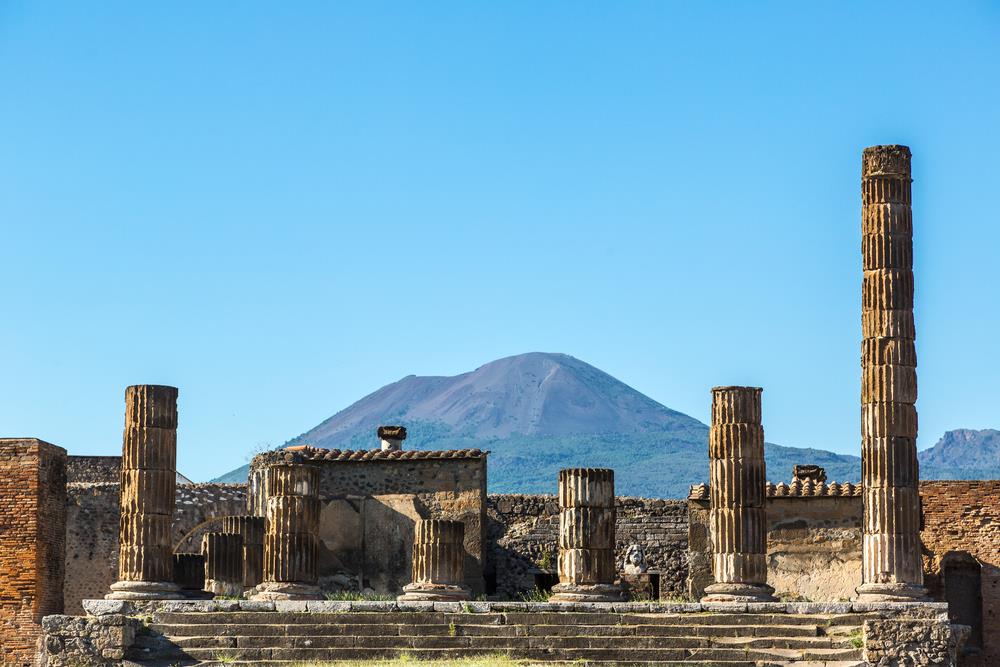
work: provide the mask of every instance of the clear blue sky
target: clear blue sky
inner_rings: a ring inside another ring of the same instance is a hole
[[[859,453],[860,153],[866,144],[906,143],[914,153],[920,448],[931,446],[947,429],[1000,427],[997,164],[1000,153],[1000,5],[994,3],[582,3],[578,2],[48,3],[7,1],[0,11],[0,434],[42,437],[80,455],[120,453],[124,386],[160,382],[180,387],[179,468],[194,479],[207,479],[237,466],[260,443],[281,444],[376,388],[408,374],[456,374],[502,356],[529,351],[563,351],[595,365],[670,407],[707,421],[711,385],[749,383],[765,387],[765,430],[771,442]]]

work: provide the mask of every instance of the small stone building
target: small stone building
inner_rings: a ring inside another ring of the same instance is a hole
[[[418,519],[451,519],[465,523],[465,581],[476,595],[484,593],[486,480],[487,452],[476,449],[437,451],[407,450],[331,450],[308,447],[291,448],[295,455],[320,467],[320,541],[317,558],[321,587],[327,590],[370,590],[380,594],[395,594],[410,581],[414,526]],[[249,505],[251,513],[264,517],[266,504],[265,479],[268,464],[283,459],[290,450],[262,453],[252,460],[249,478]]]

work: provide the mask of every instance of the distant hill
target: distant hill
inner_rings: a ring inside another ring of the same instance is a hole
[[[1000,479],[1000,431],[989,429],[980,430],[958,429],[946,432],[934,446],[918,454],[922,479]]]
[[[306,432],[288,441],[285,445],[308,444],[324,448],[367,449],[377,446],[374,431],[379,424],[402,424],[408,428],[407,449],[443,449],[473,447],[489,450],[489,492],[555,492],[557,470],[569,466],[602,466],[616,469],[616,490],[623,495],[684,498],[690,484],[708,480],[707,444],[708,428],[704,423],[659,403],[591,365],[565,354],[528,353],[494,361],[467,373],[451,377],[407,376],[365,397]],[[812,463],[824,466],[831,481],[859,481],[860,458],[821,450],[785,447],[768,443],[765,450],[769,477],[772,481],[789,480],[794,464]],[[245,466],[219,477],[217,481],[245,481]]]

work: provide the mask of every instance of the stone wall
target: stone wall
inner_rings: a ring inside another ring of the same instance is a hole
[[[923,527],[921,533],[926,584],[931,595],[940,600],[949,599],[953,620],[960,622],[965,620],[955,616],[963,611],[980,612],[982,627],[973,629],[965,649],[971,652],[966,661],[968,665],[1000,665],[1000,480],[986,481],[923,481],[920,486],[923,515]],[[963,583],[959,577],[951,578],[945,574],[951,564],[972,566],[970,574],[980,579],[979,601],[975,599],[975,591],[948,590],[950,585],[957,589]]]
[[[835,601],[852,599],[861,577],[861,526],[863,514],[862,497],[855,495],[799,496],[768,497],[766,501],[768,584],[775,588],[775,595],[788,600]],[[688,594],[697,600],[703,595],[705,586],[713,582],[711,570],[711,548],[709,532],[709,500],[699,498],[690,500],[690,573],[688,583]]]
[[[410,581],[414,525],[418,519],[450,519],[465,522],[465,582],[477,595],[485,592],[484,578],[486,479],[486,453],[476,450],[431,451],[327,450],[308,447],[258,455],[251,466],[251,506],[259,512],[263,506],[260,481],[267,462],[277,457],[292,456],[320,467],[320,543],[317,556],[321,587],[328,591],[370,589],[379,594],[396,594]]]
[[[65,545],[66,575],[62,588],[63,606],[67,614],[83,614],[81,599],[102,598],[117,579],[118,560],[119,500],[119,483],[72,483],[67,485],[67,516]],[[171,531],[175,552],[200,551],[201,534],[210,530],[221,530],[221,516],[246,514],[246,484],[204,484],[180,485],[176,487],[176,509]]]
[[[536,575],[555,575],[558,550],[559,508],[556,496],[505,494],[489,496],[487,505],[490,557],[487,573],[499,596],[515,598],[531,591],[536,586]],[[616,501],[617,522],[616,537],[616,562],[620,571],[626,550],[633,543],[643,547],[650,571],[660,573],[660,593],[662,598],[683,597],[687,572],[687,507],[684,501],[618,497]]]
[[[63,609],[62,588],[64,577],[64,548],[66,517],[66,453],[63,449],[36,439],[0,439],[0,663],[7,665],[30,665],[34,663],[35,647],[43,616],[61,613]]]
[[[116,483],[120,482],[121,466],[121,456],[84,456],[70,455],[67,461],[67,482],[72,483]]]

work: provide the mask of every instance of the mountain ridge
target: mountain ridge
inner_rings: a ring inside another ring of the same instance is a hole
[[[284,446],[304,444],[335,449],[369,449],[376,445],[374,431],[379,424],[398,423],[407,426],[409,436],[404,446],[411,449],[446,449],[474,447],[490,451],[489,492],[552,493],[559,468],[574,466],[600,466],[615,468],[618,494],[657,497],[684,497],[690,484],[708,480],[707,444],[709,427],[693,417],[668,408],[603,371],[572,356],[560,353],[533,352],[497,359],[468,372],[452,376],[406,376],[363,397],[311,429],[287,441]],[[789,480],[794,464],[812,463],[824,466],[831,481],[859,481],[860,457],[766,443],[766,462],[772,481]],[[978,440],[968,434],[920,453],[922,477],[960,478],[964,469],[955,463],[956,454],[982,440],[1000,450],[1000,431]],[[975,458],[977,475],[1000,473],[1000,461],[988,456]],[[245,481],[245,466],[214,481]]]

